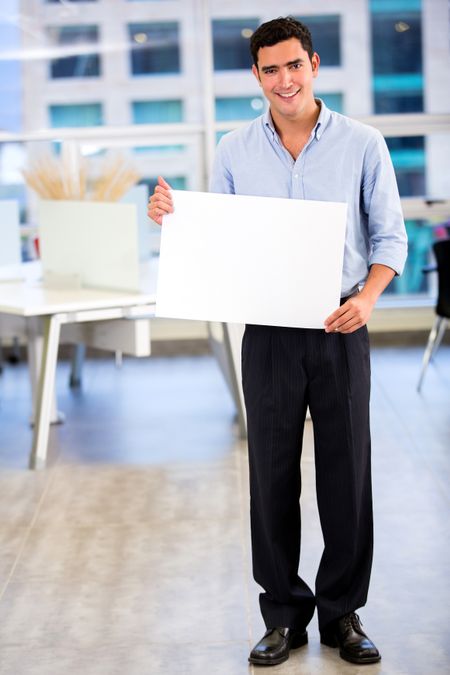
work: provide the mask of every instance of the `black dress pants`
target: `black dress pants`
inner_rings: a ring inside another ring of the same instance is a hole
[[[373,536],[369,415],[370,375],[369,339],[366,326],[348,335],[317,330],[247,325],[242,344],[242,375],[248,425],[252,554],[254,579],[265,590],[260,596],[261,611],[267,628],[278,626],[303,629],[310,621],[317,606],[320,631],[333,620],[364,605],[367,597],[372,560]],[[324,542],[324,548],[316,578],[315,594],[299,575],[301,528],[300,502],[301,478],[300,464],[304,423],[307,405],[310,409],[314,432],[317,501]]]

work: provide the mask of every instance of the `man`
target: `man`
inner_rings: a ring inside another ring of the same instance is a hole
[[[312,84],[318,74],[320,59],[314,51],[309,28],[289,16],[263,23],[251,37],[253,72],[269,104],[269,111],[243,128],[226,135],[218,145],[210,189],[215,192],[347,202],[348,214],[340,305],[325,321],[323,330],[247,325],[242,344],[242,373],[248,425],[253,573],[265,592],[260,595],[260,606],[267,630],[248,658],[253,664],[274,665],[288,659],[290,649],[307,644],[306,628],[317,606],[321,643],[340,649],[340,657],[360,665],[380,661],[380,653],[364,632],[355,610],[366,603],[372,559],[373,541],[369,414],[370,367],[367,322],[377,299],[395,275],[401,273],[406,257],[406,237],[394,171],[384,140],[378,131],[331,111],[313,95]],[[308,405],[313,419],[318,508],[325,545],[313,592],[298,574],[300,547],[300,456],[305,415]],[[168,184],[161,178],[149,203],[149,215],[161,225],[163,216],[173,210]],[[292,293],[308,293],[308,289],[292,289]]]

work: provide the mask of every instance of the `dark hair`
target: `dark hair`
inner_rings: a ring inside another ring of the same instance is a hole
[[[258,60],[258,52],[261,47],[272,46],[280,42],[293,38],[297,38],[300,42],[303,48],[308,54],[311,61],[314,53],[311,34],[307,26],[291,16],[287,16],[271,20],[260,25],[253,34],[250,41],[250,50],[255,66],[257,66]]]

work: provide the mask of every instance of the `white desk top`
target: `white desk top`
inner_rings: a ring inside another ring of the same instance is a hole
[[[16,279],[12,274],[12,280],[0,280],[0,313],[12,314],[26,317],[109,308],[152,304],[156,303],[156,263],[152,263],[148,268],[143,292],[136,293],[112,291],[86,288],[77,289],[45,287],[40,278],[40,263],[25,263],[18,268]],[[25,280],[17,279],[24,273]]]

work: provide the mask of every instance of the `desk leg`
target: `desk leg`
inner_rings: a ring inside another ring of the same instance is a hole
[[[85,358],[86,352],[86,345],[82,343],[78,343],[74,345],[74,350],[71,363],[71,370],[69,382],[69,386],[72,388],[77,388],[81,386],[82,374],[82,370]]]
[[[36,416],[38,389],[41,370],[44,338],[43,336],[42,319],[39,317],[32,317],[27,319],[27,324],[26,328],[27,334],[27,347],[29,374],[31,383],[32,403],[31,424],[35,424]],[[65,417],[63,413],[57,410],[56,396],[53,394],[52,399],[51,416],[50,420],[51,424],[58,424],[64,421]]]
[[[31,469],[44,468],[46,463],[49,430],[54,392],[55,379],[60,330],[60,323],[58,315],[44,317],[44,333],[43,350],[36,404],[35,422],[33,432],[33,442],[29,465]]]
[[[241,347],[244,325],[238,324],[223,324],[208,324],[209,341],[213,352],[221,368],[236,407],[239,430],[239,434],[242,439],[245,439],[247,435],[246,414],[241,379]],[[216,334],[215,326],[221,326],[221,330],[220,337]]]

